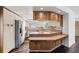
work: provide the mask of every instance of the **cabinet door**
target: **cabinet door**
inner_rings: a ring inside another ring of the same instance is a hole
[[[47,20],[48,19],[48,15],[47,12],[38,11],[34,11],[36,12],[33,12],[33,19],[38,20]]]
[[[54,21],[58,21],[58,14],[52,13],[50,13],[50,20]]]
[[[14,17],[15,19],[14,15],[15,14],[13,14],[7,10],[5,8],[4,11],[4,38],[3,42],[4,40],[3,44],[4,42],[3,46],[4,44],[3,49],[4,47],[3,52],[7,53],[8,52],[14,48],[15,48],[15,36],[14,32],[15,34],[14,30],[15,32],[14,27]]]
[[[39,19],[41,20],[45,20],[46,18],[46,13],[42,12],[40,12],[39,15]]]
[[[60,23],[60,26],[63,27],[63,15],[60,15],[59,19]]]
[[[11,13],[11,17],[10,24],[10,34],[11,36],[10,37],[12,46],[11,49],[15,48],[15,21],[16,17],[15,19],[15,14]]]

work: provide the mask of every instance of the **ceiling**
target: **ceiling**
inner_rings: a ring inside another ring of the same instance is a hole
[[[60,14],[64,15],[62,14],[66,13],[60,10],[54,6],[34,6],[33,9],[33,11],[50,11]],[[40,9],[43,8],[43,10]]]
[[[21,15],[28,13],[30,10],[35,11],[52,11],[59,14],[64,14],[64,12],[58,9],[54,6],[32,6],[34,7],[30,6],[5,6],[8,8],[14,11],[19,14],[23,14]],[[41,8],[45,8],[43,10],[39,9]],[[27,13],[27,11],[28,11],[28,12]],[[60,11],[60,12],[59,13],[59,11]]]
[[[66,6],[69,7],[73,12],[74,10],[75,16],[76,14],[75,18],[78,19],[79,19],[79,6]]]
[[[79,6],[68,6],[70,9],[74,11],[76,15],[79,14]]]
[[[19,14],[24,17],[29,18],[28,16],[25,16],[31,13],[29,12],[34,10],[35,11],[51,11],[55,12],[59,14],[64,14],[66,13],[58,9],[54,6],[32,6],[34,7],[30,6],[5,6],[8,8]],[[79,6],[66,6],[75,12],[76,16],[76,18],[78,18],[79,20]],[[42,8],[43,8],[43,10],[39,9]],[[60,12],[59,13],[59,11],[60,11]]]

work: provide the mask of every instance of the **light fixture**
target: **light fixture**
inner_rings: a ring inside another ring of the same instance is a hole
[[[45,8],[40,8],[42,10]]]

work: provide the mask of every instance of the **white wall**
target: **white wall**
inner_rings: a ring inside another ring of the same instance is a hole
[[[69,30],[67,29],[69,29],[69,25],[68,18],[69,15],[67,13],[63,15],[63,33],[68,34]]]
[[[63,15],[63,34],[69,34],[69,26],[68,17],[69,15],[67,13]],[[63,44],[64,45],[68,47],[69,46],[69,42],[68,38],[66,38]]]
[[[68,35],[69,35],[69,38],[68,38],[68,47],[71,47],[75,43],[75,13],[67,7],[64,7],[64,6],[58,6],[57,8],[65,12],[68,13],[68,23],[67,24],[68,24],[68,27],[67,28],[68,28]],[[64,19],[65,20],[65,19]],[[69,23],[69,24],[68,24]]]

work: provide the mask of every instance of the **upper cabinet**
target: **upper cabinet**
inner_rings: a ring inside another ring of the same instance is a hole
[[[56,21],[60,21],[61,19],[61,17],[62,15],[52,12],[48,11],[33,11],[33,19],[36,20],[45,20]]]
[[[55,21],[60,22],[60,26],[64,27],[63,26],[63,15],[58,14],[53,12],[47,11],[33,11],[33,18],[34,20],[45,21],[43,20]]]
[[[48,20],[58,21],[59,19],[58,18],[58,14],[57,14],[50,12],[50,19]]]
[[[34,11],[33,14],[33,19],[36,20],[48,20],[49,18],[48,12],[38,11]]]

